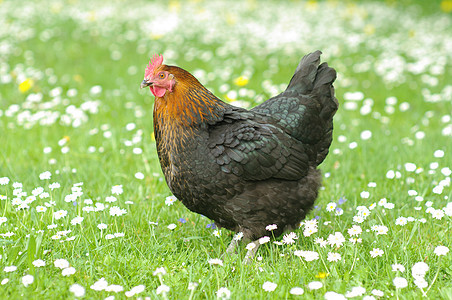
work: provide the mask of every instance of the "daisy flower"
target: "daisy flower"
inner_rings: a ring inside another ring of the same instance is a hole
[[[106,202],[111,203],[116,202],[117,200],[117,198],[113,196],[107,196],[105,200]]]
[[[165,271],[164,267],[160,267],[158,268],[153,272],[153,276],[164,275],[162,276],[166,275],[166,269]]]
[[[360,297],[365,294],[366,290],[365,288],[361,287],[357,286],[359,287],[354,287],[350,290],[352,291],[347,292],[345,295],[347,298]]]
[[[134,175],[136,179],[137,179],[141,180],[145,178],[145,175],[143,173],[139,172],[136,172],[138,173],[134,173],[136,174]]]
[[[318,225],[318,220],[314,218],[309,220],[304,221],[304,224],[305,228],[312,227],[317,227]]]
[[[96,291],[100,291],[105,290],[105,289],[108,285],[108,283],[103,277],[97,281],[92,285],[91,284],[90,288]]]
[[[338,207],[337,209],[336,207],[335,214],[337,216],[341,216],[344,212],[344,210],[343,209]]]
[[[58,220],[65,217],[67,215],[67,211],[65,210],[59,210],[55,212],[54,211],[53,215],[56,220]]]
[[[384,208],[389,209],[393,209],[395,207],[394,203],[389,202],[385,204]]]
[[[333,252],[329,252],[328,255],[327,260],[330,262],[336,262],[341,260],[341,255],[339,253]]]
[[[167,206],[171,206],[173,203],[177,201],[177,198],[176,197],[172,195],[173,196],[170,196],[166,197],[165,202],[165,203]]]
[[[374,289],[371,291],[371,294],[378,297],[382,297],[384,296],[384,292],[380,290]]]
[[[216,292],[217,298],[226,300],[231,298],[231,294],[230,290],[225,287],[222,287]]]
[[[434,253],[438,256],[446,255],[449,251],[449,248],[445,246],[437,246],[434,251]]]
[[[445,214],[443,210],[439,209],[434,209],[436,210],[433,210],[431,214],[433,218],[440,220],[444,217]]]
[[[299,287],[296,287],[292,288],[289,292],[290,294],[295,295],[303,295],[304,293],[304,292],[303,288]]]
[[[194,282],[189,282],[188,286],[188,290],[195,290],[198,285],[198,283]],[[218,293],[217,296],[218,298]]]
[[[393,279],[393,283],[396,288],[404,288],[408,286],[408,283],[406,279],[402,277],[396,277]]]
[[[243,237],[243,232],[240,232],[236,233],[233,237],[233,239],[238,241],[242,239]]]
[[[380,206],[384,206],[387,202],[387,199],[386,198],[382,198],[378,201],[378,205]]]
[[[291,244],[295,243],[295,239],[299,239],[298,238],[295,232],[290,232],[290,233],[283,236],[283,243],[287,244]]]
[[[250,243],[248,243],[246,247],[247,250],[249,251],[255,248],[257,246],[252,242]]]
[[[168,293],[170,291],[170,287],[164,284],[160,285],[158,288],[157,286],[156,293],[158,295],[164,293]]]
[[[69,266],[69,262],[65,259],[56,259],[54,262],[55,267],[62,269],[68,268]]]
[[[382,256],[384,253],[384,251],[378,248],[373,248],[372,252],[371,250],[370,253],[371,257],[374,258],[378,256]]]
[[[331,212],[335,210],[337,206],[338,205],[334,202],[331,202],[327,204],[326,209],[329,212]]]
[[[13,265],[9,266],[5,266],[3,271],[7,273],[16,271],[17,269],[17,267]]]
[[[315,290],[319,289],[323,287],[323,283],[319,281],[313,281],[308,284],[308,288],[311,290]]]
[[[425,275],[429,269],[429,266],[424,262],[416,262],[412,267],[412,276],[414,277],[423,276],[421,277],[425,276]]]
[[[270,241],[270,237],[266,236],[259,238],[259,242],[260,244],[264,244]]]
[[[53,182],[55,183],[51,183],[49,186],[50,190],[54,190],[55,189],[60,188],[60,184],[57,182]]]
[[[121,208],[117,206],[113,206],[112,208],[111,206],[109,212],[111,216],[122,216],[122,215],[127,213],[127,210],[125,209],[121,209]]]
[[[114,185],[111,189],[111,193],[117,195],[119,195],[123,193],[123,189],[122,185]]]
[[[16,182],[14,182],[12,186],[13,186],[14,189],[18,189],[23,187],[22,183]],[[8,181],[9,183],[9,180]]]
[[[133,297],[133,296],[142,292],[145,290],[145,286],[143,285],[139,285],[135,287],[134,287],[129,291],[125,292],[126,297]]]
[[[383,235],[387,234],[388,230],[388,227],[387,227],[383,225],[379,225],[376,229],[377,236],[378,235]]]
[[[329,235],[327,240],[329,245],[339,247],[341,247],[344,242],[345,242],[345,237],[339,232],[335,232],[334,235],[332,234]]]
[[[370,194],[368,191],[362,191],[360,194],[361,198],[365,199],[369,198]]]
[[[428,282],[422,277],[416,277],[413,283],[418,287],[418,288],[423,289],[427,287],[428,287]]]
[[[349,229],[348,230],[348,234],[351,236],[357,236],[362,233],[362,228],[358,225],[354,225]]]
[[[211,265],[218,265],[223,266],[223,261],[221,259],[215,258],[211,258],[213,259],[209,259],[208,262]]]
[[[315,243],[318,244],[321,248],[322,246],[322,248],[327,246],[328,242],[328,241],[325,240],[321,237],[319,237],[315,239]]]
[[[272,231],[276,229],[277,229],[277,225],[276,224],[272,224],[267,226],[266,227],[267,232],[268,231]]]
[[[45,261],[41,260],[42,259],[38,259],[32,262],[32,264],[36,267],[41,267],[45,266]]]
[[[48,192],[44,192],[40,194],[39,197],[41,199],[45,199],[50,197],[50,194]]]
[[[107,228],[107,225],[103,223],[101,223],[97,225],[97,228],[101,230],[103,230]]]
[[[31,284],[33,283],[34,279],[35,278],[31,275],[26,275],[24,276],[23,276],[21,280],[22,280],[23,285],[26,287]]]
[[[405,226],[407,223],[407,218],[403,217],[398,217],[396,220],[395,224],[401,226]]]
[[[355,215],[353,218],[353,221],[356,223],[363,223],[364,221],[364,220],[363,216],[359,215]]]
[[[313,261],[319,259],[319,254],[317,252],[313,251],[304,251],[304,255],[302,256],[306,259],[305,260],[309,262],[309,261]]]
[[[67,267],[69,268],[64,268],[62,271],[62,275],[65,276],[69,276],[75,274],[76,270],[74,267]]]
[[[33,196],[37,196],[44,192],[44,189],[42,187],[38,187],[34,189],[33,188],[32,194]]]
[[[392,271],[396,272],[398,271],[403,272],[405,271],[405,267],[403,265],[399,264],[392,264],[391,267],[392,267]]]
[[[10,181],[11,180],[7,177],[1,177],[0,180],[0,185],[7,185]]]
[[[76,216],[78,217],[73,218],[70,223],[75,226],[75,225],[80,224],[81,224],[81,223],[84,219],[84,218],[80,216]]]
[[[114,292],[116,293],[121,292],[125,289],[122,286],[113,284],[108,286],[105,289],[106,292]]]
[[[303,257],[306,261],[311,261],[319,259],[319,255],[318,253],[314,251],[310,251],[296,250],[295,252],[294,250],[294,255],[299,257]]]
[[[318,232],[318,231],[317,227],[305,227],[304,232],[303,230],[303,235],[306,237],[308,237],[317,232]]]
[[[263,283],[262,287],[265,291],[270,292],[271,292],[275,290],[277,286],[277,284],[272,282],[267,281]]]
[[[42,173],[39,176],[40,180],[47,180],[51,178],[51,173],[48,171],[46,171]]]

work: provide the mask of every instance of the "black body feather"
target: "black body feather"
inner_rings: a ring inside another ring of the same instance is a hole
[[[333,117],[338,107],[332,84],[336,77],[336,72],[325,63],[320,65],[320,50],[303,57],[286,90],[279,95],[250,110],[235,107],[221,101],[210,93],[205,92],[202,97],[209,97],[208,104],[198,101],[201,105],[209,105],[210,117],[207,113],[203,118],[196,118],[188,125],[176,125],[172,128],[177,134],[169,136],[163,120],[154,115],[154,127],[158,152],[162,168],[169,187],[175,196],[191,210],[209,217],[218,225],[237,232],[243,232],[245,238],[253,240],[269,234],[264,228],[270,224],[278,224],[278,229],[272,233],[276,236],[280,235],[283,231],[297,226],[310,210],[317,196],[321,181],[320,171],[315,168],[325,159],[332,140]],[[212,102],[215,107],[212,111]]]

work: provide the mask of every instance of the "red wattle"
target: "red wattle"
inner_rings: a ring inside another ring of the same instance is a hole
[[[150,87],[150,89],[151,91],[155,97],[163,97],[166,91],[166,89],[162,87],[154,86]]]

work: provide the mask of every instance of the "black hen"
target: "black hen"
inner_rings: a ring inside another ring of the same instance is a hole
[[[268,224],[277,224],[277,229],[272,233],[277,237],[284,231],[296,227],[311,209],[317,196],[321,181],[321,173],[316,168],[325,158],[332,140],[333,117],[338,107],[332,84],[336,77],[336,72],[325,63],[320,64],[320,50],[303,57],[286,90],[279,95],[250,110],[235,107],[221,101],[197,81],[191,74],[180,68],[162,64],[163,57],[155,57],[147,68],[142,86],[149,86],[156,97],[154,112],[154,129],[160,162],[170,190],[190,210],[204,215],[215,221],[218,226],[242,233],[246,240],[255,240],[270,233],[265,229]],[[230,251],[236,245],[231,243]]]

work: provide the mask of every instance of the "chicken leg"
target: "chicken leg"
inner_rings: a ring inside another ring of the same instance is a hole
[[[257,240],[247,244],[251,246],[249,248],[247,245],[248,250],[243,261],[243,264],[250,264],[252,261],[260,245],[259,240]],[[240,239],[239,239],[234,236],[227,248],[226,251],[227,254],[234,254],[237,247],[240,241]]]
[[[256,240],[248,244],[249,245],[252,247],[248,247],[247,245],[248,250],[243,261],[243,264],[249,264],[252,262],[255,255],[260,245],[259,240]],[[254,245],[254,248],[253,246],[250,245]]]

